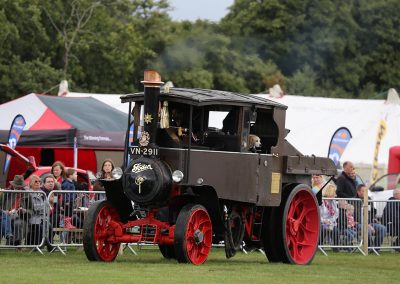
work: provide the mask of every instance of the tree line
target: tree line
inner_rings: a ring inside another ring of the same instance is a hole
[[[225,17],[218,23],[201,20],[195,22],[183,21],[173,21],[167,13],[171,8],[168,0],[55,0],[50,1],[32,0],[0,0],[0,103],[32,92],[56,94],[61,79],[68,79],[72,91],[106,93],[128,93],[140,90],[143,70],[153,68],[160,71],[165,81],[169,80],[179,87],[194,87],[216,89],[246,93],[260,93],[279,83],[286,93],[294,95],[359,98],[376,98],[390,87],[400,87],[400,19],[397,15],[399,0],[235,0]]]

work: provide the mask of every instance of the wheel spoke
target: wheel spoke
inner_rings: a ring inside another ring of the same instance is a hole
[[[300,229],[305,232],[314,233],[318,233],[319,231],[318,227],[317,229],[313,229],[308,227],[307,224],[300,223],[299,229]]]

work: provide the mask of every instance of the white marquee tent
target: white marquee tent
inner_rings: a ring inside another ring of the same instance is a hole
[[[279,97],[273,97],[269,95],[259,95],[261,96],[270,99],[288,106],[286,118],[286,128],[291,130],[287,137],[290,142],[305,155],[327,156],[329,146],[332,136],[337,129],[341,127],[346,127],[350,130],[352,137],[340,160],[341,164],[348,160],[353,162],[357,167],[361,168],[370,169],[373,162],[377,135],[381,119],[386,122],[386,133],[381,140],[378,158],[379,168],[386,170],[387,166],[390,147],[400,145],[400,100],[397,93],[394,89],[390,89],[386,100],[370,100],[329,98],[286,95]]]

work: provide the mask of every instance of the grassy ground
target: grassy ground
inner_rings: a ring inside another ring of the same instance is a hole
[[[254,252],[247,255],[241,253],[229,260],[225,259],[224,250],[219,248],[213,249],[206,263],[200,266],[195,266],[187,264],[178,264],[175,260],[164,260],[157,249],[147,248],[138,251],[139,255],[135,256],[127,250],[112,263],[89,262],[82,251],[69,249],[66,256],[56,253],[42,255],[38,253],[18,252],[11,250],[0,250],[0,283],[127,283],[249,283],[353,283],[400,283],[400,253],[382,252],[380,256],[372,255],[365,257],[358,253],[338,253],[327,256],[318,253],[310,266],[300,266],[268,263],[265,257],[260,252]]]

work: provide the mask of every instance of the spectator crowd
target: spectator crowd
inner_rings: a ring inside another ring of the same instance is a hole
[[[332,246],[332,251],[336,252],[343,248],[346,251],[351,251],[355,246],[359,245],[362,239],[362,231],[364,222],[363,211],[363,205],[364,195],[369,193],[366,185],[361,182],[356,173],[355,168],[352,162],[348,161],[343,164],[343,170],[334,182],[327,182],[322,175],[313,175],[311,180],[312,190],[316,195],[322,189],[323,202],[320,206],[321,226],[320,245]],[[390,236],[391,244],[396,251],[400,251],[400,228],[399,224],[400,216],[400,189],[395,189],[391,198],[386,203],[382,216],[378,216],[374,201],[368,196],[367,232],[368,246],[372,251],[379,252],[386,236]]]
[[[105,198],[104,193],[89,193],[88,188],[88,184],[84,182],[78,182],[77,170],[72,168],[66,168],[62,162],[58,161],[51,166],[51,171],[40,176],[31,173],[26,183],[24,176],[20,175],[15,175],[13,179],[9,182],[10,186],[4,190],[0,190],[0,234],[1,240],[0,245],[11,246],[17,247],[21,246],[38,247],[36,248],[46,247],[48,251],[54,250],[53,241],[56,234],[58,234],[62,242],[67,243],[73,241],[71,238],[73,232],[79,232],[80,238],[83,225],[84,213],[93,201]],[[112,179],[111,171],[115,168],[112,160],[106,159],[103,163],[100,171],[102,176],[98,178]],[[95,190],[102,191],[104,188],[98,179]]]

